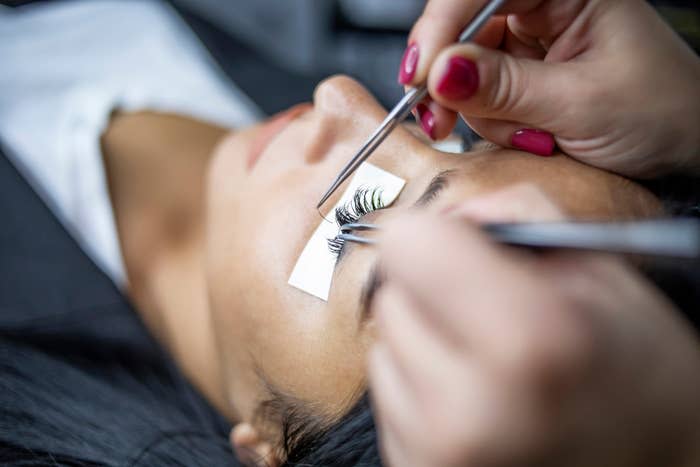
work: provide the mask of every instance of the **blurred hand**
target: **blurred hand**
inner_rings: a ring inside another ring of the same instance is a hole
[[[700,352],[696,336],[668,302],[638,274],[614,258],[594,254],[554,253],[537,255],[496,245],[465,221],[425,214],[414,214],[395,221],[381,239],[381,264],[387,279],[374,298],[378,338],[370,356],[370,384],[384,459],[390,467],[631,466],[691,466],[700,463]],[[454,214],[494,221],[500,215],[486,215],[489,206],[507,204],[507,198],[529,198],[536,217],[557,216],[543,196],[531,187],[521,187],[469,202]],[[500,220],[513,220],[506,211]]]
[[[460,32],[486,2],[482,0],[429,0],[423,14],[411,32],[399,77],[402,84],[415,85],[427,81],[431,98],[417,108],[419,120],[427,134],[438,139],[447,136],[453,128],[457,111],[478,134],[505,147],[512,147],[543,155],[550,155],[556,143],[567,154],[589,164],[635,177],[651,177],[674,171],[691,170],[700,173],[700,60],[664,22],[646,2],[641,0],[527,0],[509,1],[481,32],[475,44],[453,45]]]

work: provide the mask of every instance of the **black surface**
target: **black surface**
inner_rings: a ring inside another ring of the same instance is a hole
[[[0,465],[24,459],[23,465],[75,465],[69,458],[115,465],[233,465],[235,461],[227,440],[229,426],[194,389],[148,332],[126,298],[84,253],[4,155],[0,154]],[[176,463],[167,461],[176,453],[179,458]]]

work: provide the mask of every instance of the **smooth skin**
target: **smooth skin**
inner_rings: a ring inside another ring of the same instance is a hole
[[[360,84],[346,77],[334,77],[318,85],[312,105],[295,112],[293,120],[273,136],[268,123],[231,131],[179,116],[148,113],[115,115],[102,141],[112,202],[129,281],[128,291],[145,322],[210,401],[236,425],[231,437],[237,455],[249,465],[274,465],[284,460],[279,448],[280,421],[259,416],[258,404],[270,397],[269,386],[310,405],[315,415],[334,420],[343,415],[367,386],[367,354],[377,334],[373,316],[362,319],[359,306],[361,290],[378,255],[377,249],[351,246],[336,270],[328,303],[286,284],[290,273],[302,249],[321,220],[315,205],[327,184],[366,137],[386,117],[386,112]],[[572,218],[625,219],[654,216],[662,212],[658,200],[639,185],[561,155],[546,159],[485,144],[464,155],[444,154],[424,144],[403,128],[397,129],[376,152],[370,162],[405,179],[408,183],[393,207],[373,213],[367,220],[383,223],[401,212],[408,212],[434,176],[445,170],[453,170],[448,186],[425,211],[445,212],[463,201],[526,182],[556,200],[557,207]],[[249,157],[256,147],[263,151],[253,165]],[[532,203],[513,205],[517,211],[531,211]],[[341,192],[327,204],[332,206]]]
[[[510,0],[481,32],[475,44],[453,45],[460,31],[484,4],[486,0],[430,0],[411,32],[407,43],[418,46],[420,56],[409,86],[427,82],[431,98],[428,104],[434,115],[434,137],[446,137],[454,126],[456,112],[480,135],[505,147],[512,147],[513,135],[521,129],[538,129],[551,133],[563,152],[586,163],[633,177],[649,178],[672,172],[700,173],[700,85],[700,59],[671,29],[644,0]],[[474,95],[464,100],[451,99],[440,92],[439,84],[444,77],[449,59],[460,56],[473,61],[478,69],[479,85]]]

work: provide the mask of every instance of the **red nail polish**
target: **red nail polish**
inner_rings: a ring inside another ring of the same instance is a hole
[[[423,104],[419,104],[416,108],[418,119],[423,130],[431,139],[435,140],[435,120],[434,115],[427,105]]]
[[[419,57],[419,49],[417,43],[410,43],[404,54],[401,63],[398,78],[398,82],[404,85],[408,84],[412,81],[416,71]]]
[[[511,145],[516,148],[529,152],[533,154],[547,157],[553,154],[555,146],[555,141],[553,135],[550,133],[545,131],[533,129],[523,129],[514,133],[511,139]]]
[[[448,99],[455,100],[465,100],[471,97],[478,90],[479,84],[479,75],[477,66],[474,62],[460,56],[456,56],[449,59],[446,69],[442,77],[437,86],[437,92]]]

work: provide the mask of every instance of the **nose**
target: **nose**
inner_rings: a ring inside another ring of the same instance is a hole
[[[320,162],[326,159],[330,154],[329,148],[339,145],[348,145],[356,150],[385,117],[386,111],[363,86],[348,76],[334,76],[323,81],[316,88],[314,94],[314,108],[317,120],[316,133],[311,139],[317,143],[317,147],[307,153],[307,163],[313,163]]]
[[[386,117],[387,112],[362,85],[347,76],[336,76],[323,81],[316,89],[314,96],[314,116],[316,133],[310,138],[311,144],[305,156],[307,164],[316,166],[315,172],[329,184],[342,168],[357,152]],[[406,180],[435,166],[435,152],[415,137],[400,124],[379,146],[369,157],[367,161]]]
[[[361,119],[377,123],[384,117],[385,111],[369,92],[358,82],[347,76],[340,75],[328,78],[317,86],[314,93],[314,102],[318,110],[326,117],[344,120],[350,119],[356,123],[361,123]]]

